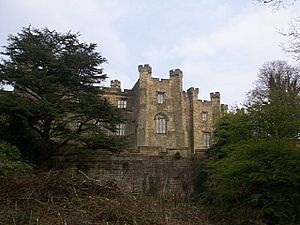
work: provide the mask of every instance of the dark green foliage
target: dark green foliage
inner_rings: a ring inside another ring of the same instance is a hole
[[[221,160],[213,162],[211,165],[212,169],[208,184],[207,202],[212,207],[224,212],[232,217],[239,218],[243,218],[246,220],[261,220],[268,224],[297,224],[300,220],[300,152],[298,148],[286,141],[273,139],[267,140],[255,140],[235,146],[234,151],[227,157]]]
[[[249,92],[247,105],[247,110],[255,133],[261,137],[267,137],[286,138],[293,139],[298,138],[300,131],[300,78],[299,70],[289,65],[283,61],[275,61],[264,64],[260,71],[256,89]]]
[[[34,151],[38,158],[45,158],[51,151],[60,148],[69,143],[80,145],[86,145],[86,139],[93,135],[102,136],[104,145],[110,147],[106,134],[108,130],[114,132],[116,125],[122,121],[120,112],[106,100],[102,96],[102,92],[99,85],[106,77],[102,72],[100,65],[107,61],[96,51],[96,44],[81,43],[78,39],[79,34],[62,34],[55,31],[51,31],[46,28],[40,30],[29,27],[24,29],[18,34],[9,36],[7,45],[4,53],[5,57],[0,65],[0,83],[14,86],[14,92],[0,91],[0,115],[6,127],[5,132],[0,131],[1,137],[19,146],[21,150],[33,155],[30,151]],[[103,126],[98,126],[100,121]],[[116,144],[112,143],[114,149]],[[118,147],[124,146],[120,143]]]
[[[213,143],[212,147],[208,151],[208,156],[216,158],[222,158],[226,156],[231,150],[231,145],[238,143],[247,141],[253,137],[252,125],[249,119],[249,115],[243,110],[238,109],[234,111],[225,114],[222,118],[218,120],[215,126],[215,130],[213,138]]]
[[[23,175],[31,171],[32,167],[28,164],[22,161],[20,151],[14,146],[8,143],[1,141],[0,142],[0,177],[13,175],[18,176]]]
[[[259,78],[256,88],[249,93],[246,110],[237,110],[227,114],[220,119],[216,125],[215,130],[214,143],[209,152],[210,160],[206,165],[199,169],[198,177],[202,177],[202,181],[198,181],[196,189],[199,193],[198,199],[211,209],[212,214],[221,215],[217,219],[226,218],[232,224],[300,224],[300,150],[299,146],[300,120],[300,94],[299,71],[281,61],[274,61],[264,65],[260,71]]]

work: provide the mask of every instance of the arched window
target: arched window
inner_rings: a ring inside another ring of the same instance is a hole
[[[167,133],[167,120],[168,120],[166,115],[162,114],[159,114],[155,116],[156,129],[156,133],[160,134],[164,134]]]

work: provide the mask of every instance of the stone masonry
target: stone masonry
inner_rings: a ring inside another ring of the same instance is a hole
[[[152,68],[147,64],[138,66],[139,79],[131,90],[126,89],[122,91],[120,81],[116,80],[111,81],[111,86],[104,88],[105,92],[105,97],[113,104],[123,109],[123,114],[126,122],[118,126],[118,135],[126,135],[131,139],[133,147],[132,151],[148,155],[173,154],[178,151],[183,156],[205,151],[209,147],[213,130],[213,124],[228,107],[220,103],[220,92],[210,93],[210,101],[198,99],[199,92],[198,88],[191,87],[187,91],[183,91],[182,83],[183,73],[180,69],[170,70],[169,75],[169,79],[161,79],[152,77]]]

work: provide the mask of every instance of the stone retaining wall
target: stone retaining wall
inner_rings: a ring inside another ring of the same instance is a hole
[[[177,199],[185,199],[190,196],[193,190],[193,175],[195,161],[188,158],[178,158],[167,156],[146,156],[130,154],[124,155],[125,154],[117,155],[100,152],[84,156],[79,154],[62,156],[63,155],[57,155],[53,157],[57,165],[61,168],[77,168],[81,170],[91,177],[96,179],[113,180],[122,188],[129,192],[139,195],[146,195],[164,197],[168,198],[173,196]]]

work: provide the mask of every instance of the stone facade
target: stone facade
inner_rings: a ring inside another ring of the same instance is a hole
[[[65,169],[76,168],[84,172],[89,176],[95,179],[106,180],[112,180],[121,188],[127,192],[132,193],[138,196],[142,196],[163,197],[164,199],[175,200],[174,198],[181,200],[187,199],[193,191],[193,181],[195,178],[195,169],[198,161],[193,159],[185,158],[176,159],[175,157],[162,157],[134,154],[114,154],[103,151],[93,151],[92,153],[86,154],[58,154],[52,156],[52,163],[56,165],[58,169]]]
[[[209,147],[210,142],[213,129],[213,124],[221,115],[224,110],[226,110],[226,105],[220,105],[220,92],[210,93],[210,101],[198,99],[199,89],[192,87],[183,92],[182,84],[183,74],[180,69],[170,70],[169,75],[169,79],[161,79],[152,77],[152,68],[148,64],[138,66],[139,79],[131,90],[126,89],[122,91],[120,81],[116,80],[111,81],[111,87],[104,88],[105,92],[105,97],[113,104],[125,110],[123,112],[126,122],[118,127],[117,135],[127,135],[131,138],[133,146],[133,151],[149,155],[170,154],[174,153],[178,151],[183,155],[187,155],[198,152],[202,152]]]

